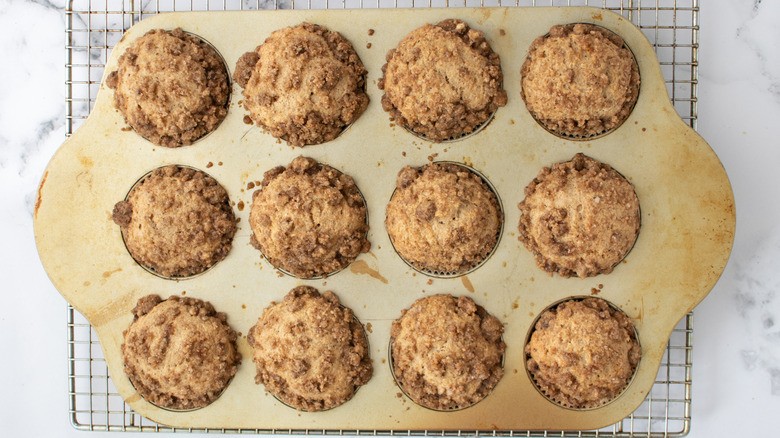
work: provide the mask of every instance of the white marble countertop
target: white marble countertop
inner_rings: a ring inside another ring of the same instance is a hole
[[[780,143],[776,131],[780,121],[780,2],[753,0],[701,2],[700,27],[698,129],[722,160],[733,186],[737,208],[737,229],[733,252],[723,276],[707,298],[695,309],[692,422],[691,437],[730,436],[767,436],[780,430],[780,171]],[[64,139],[64,0],[0,0],[0,78],[0,231],[3,302],[0,306],[0,349],[6,356],[1,365],[0,436],[85,436],[69,425],[67,387],[66,306],[41,267],[33,238],[32,215],[38,183],[46,164]]]

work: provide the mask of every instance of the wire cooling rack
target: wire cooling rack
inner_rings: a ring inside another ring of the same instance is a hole
[[[71,135],[85,120],[93,107],[107,59],[125,31],[138,21],[161,12],[182,11],[283,9],[453,7],[596,6],[619,13],[639,27],[655,48],[672,102],[679,115],[695,130],[697,120],[698,0],[565,0],[452,0],[108,0],[70,0],[66,10],[66,45],[65,49],[66,85],[66,135]],[[73,427],[82,430],[141,432],[167,432],[285,434],[429,436],[592,437],[673,437],[687,435],[690,426],[692,353],[693,343],[693,316],[690,312],[677,324],[670,337],[654,384],[646,399],[633,414],[610,426],[598,430],[578,431],[481,431],[475,430],[445,431],[389,430],[231,429],[192,429],[167,427],[144,418],[125,404],[111,380],[96,333],[83,316],[69,305],[67,309],[69,414]]]

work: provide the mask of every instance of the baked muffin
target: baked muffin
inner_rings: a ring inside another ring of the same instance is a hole
[[[214,131],[226,116],[230,89],[228,73],[223,60],[214,48],[199,38],[177,29],[170,31],[156,29],[149,32],[131,44],[118,61],[118,70],[111,72],[107,78],[106,86],[115,89],[114,105],[123,115],[127,123],[140,135],[159,146],[172,147],[188,145],[208,133]]]
[[[226,322],[227,318],[224,313],[218,313],[210,303],[196,299],[173,296],[163,301],[158,295],[150,295],[140,299],[133,311],[134,321],[124,333],[122,348],[125,372],[138,393],[147,401],[159,407],[178,410],[202,408],[216,400],[236,373],[242,358],[236,347],[237,335]]]
[[[528,369],[535,383],[548,398],[564,406],[572,408],[591,408],[601,406],[618,396],[631,380],[641,356],[641,349],[637,341],[633,323],[624,313],[614,309],[603,299],[590,297],[580,300],[569,300],[545,311],[540,317],[525,348]]]
[[[365,79],[367,72],[350,42],[337,32],[330,31],[322,26],[303,22],[295,27],[288,27],[274,32],[252,52],[245,53],[237,62],[234,80],[243,87],[244,107],[250,112],[249,117],[275,137],[285,140],[292,146],[301,146],[324,143],[335,138],[361,115],[367,106],[369,99],[365,91]]]
[[[397,48],[389,51],[386,57],[387,62],[382,68],[383,76],[377,85],[384,90],[382,105],[397,123],[431,140],[440,141],[459,137],[473,131],[485,123],[498,108],[507,105],[507,95],[502,86],[503,76],[498,55],[493,52],[482,31],[471,29],[464,21],[449,18],[435,25],[428,24],[413,31],[398,44]]]
[[[576,275],[582,278],[610,273],[632,248],[637,238],[640,226],[640,210],[639,201],[631,183],[609,166],[579,153],[569,161],[543,168],[538,175],[525,189],[525,199],[518,205],[521,214],[519,224],[519,238],[528,250],[534,254],[538,267],[550,273],[556,272],[563,277]]]
[[[638,65],[631,51],[626,47],[622,38],[610,31],[595,25],[578,23],[551,27],[548,35],[537,38],[530,47],[528,56],[522,67],[522,95],[528,109],[537,120],[549,130],[565,136],[578,137],[595,136],[616,128],[628,118],[638,98],[640,79]]]
[[[249,332],[247,339],[254,350],[253,359],[257,368],[256,383],[261,384],[280,401],[299,410],[312,412],[334,408],[351,399],[358,388],[370,380],[373,370],[369,354],[367,340],[363,326],[355,319],[351,310],[340,305],[337,296],[329,291],[320,294],[316,289],[308,286],[298,286],[290,291],[280,303],[272,302]]]
[[[297,157],[287,167],[279,166],[266,172],[260,188],[253,193],[249,222],[253,233],[251,242],[274,266],[300,278],[312,278],[330,274],[347,267],[361,252],[366,252],[371,248],[366,236],[368,230],[366,209],[363,198],[352,178],[328,166],[321,165],[311,158]]]
[[[236,220],[225,189],[215,180],[202,171],[171,165],[154,170],[135,185],[124,201],[118,202],[113,208],[113,220],[120,228],[128,251],[138,263],[164,277],[182,277],[201,273],[224,258],[229,252],[236,229]]]
[[[417,168],[406,166],[398,173],[395,191],[386,208],[386,227],[394,247],[401,257],[416,268],[437,273],[460,273],[468,271],[483,261],[496,245],[503,218],[496,196],[480,177],[464,166],[447,163],[433,163]]]
[[[503,375],[502,357],[506,347],[502,340],[503,328],[502,323],[465,295],[458,298],[449,295],[435,295],[417,300],[408,310],[404,310],[401,317],[392,323],[391,332],[392,365],[396,380],[409,397],[419,405],[436,410],[448,410],[466,408],[480,401],[491,392]]]

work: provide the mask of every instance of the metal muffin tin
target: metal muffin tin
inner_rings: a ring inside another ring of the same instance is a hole
[[[680,119],[671,105],[653,48],[634,24],[615,14],[595,8],[466,8],[462,9],[217,12],[161,14],[144,20],[129,30],[111,54],[104,75],[116,69],[117,60],[130,42],[152,29],[181,27],[213,44],[233,69],[239,56],[260,44],[273,30],[307,21],[323,25],[349,38],[367,68],[370,103],[365,113],[334,142],[294,149],[243,122],[240,89],[234,84],[229,114],[217,130],[191,146],[175,149],[158,148],[125,127],[122,116],[113,108],[113,92],[102,85],[90,117],[56,153],[43,176],[33,219],[40,258],[56,289],[96,328],[115,387],[133,410],[154,421],[177,427],[345,430],[482,430],[593,429],[619,421],[640,405],[653,384],[669,336],[676,323],[710,292],[724,268],[733,243],[735,220],[733,195],[725,170],[707,143]],[[392,124],[380,105],[381,93],[376,86],[386,54],[412,29],[448,18],[461,18],[484,33],[501,60],[509,102],[483,131],[456,142],[429,143]],[[302,413],[281,404],[254,382],[255,369],[245,335],[271,300],[278,300],[299,283],[334,291],[367,327],[375,376],[346,404],[326,412]],[[544,166],[570,159],[578,151],[613,166],[634,184],[642,208],[642,228],[634,249],[612,273],[584,279],[549,276],[536,267],[531,255],[517,239],[518,203],[524,198],[523,189]],[[277,272],[249,243],[248,217],[253,183],[262,179],[263,172],[277,165],[285,165],[298,155],[310,156],[352,176],[365,197],[369,211],[371,251],[340,272],[325,279],[304,281]],[[591,141],[572,141],[554,137],[533,121],[520,96],[520,69],[532,40],[554,25],[577,22],[595,23],[621,35],[637,57],[642,81],[639,99],[630,118],[613,133]],[[485,400],[458,412],[437,412],[422,408],[400,394],[386,362],[390,325],[417,298],[435,293],[467,294],[505,324],[505,376]],[[411,269],[395,254],[384,227],[384,208],[393,191],[396,173],[405,165],[422,165],[437,159],[469,164],[490,179],[502,199],[506,224],[497,250],[482,267],[462,277],[432,279]],[[137,299],[150,293],[187,296],[211,301],[219,311],[227,312],[229,325],[242,334],[238,344],[244,360],[231,384],[215,403],[190,413],[161,410],[141,399],[123,373],[120,347]],[[111,209],[143,174],[166,164],[183,164],[206,171],[226,188],[240,220],[230,255],[205,274],[179,282],[158,278],[139,267],[125,249],[118,226],[111,221]],[[525,372],[524,342],[536,316],[549,305],[567,297],[587,295],[594,291],[626,312],[636,324],[644,354],[632,384],[617,400],[597,410],[573,411],[549,402],[537,391]]]

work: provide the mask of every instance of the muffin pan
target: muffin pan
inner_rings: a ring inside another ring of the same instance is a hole
[[[351,41],[368,71],[369,108],[351,127],[330,143],[293,149],[245,122],[240,93],[234,83],[228,115],[216,131],[186,147],[170,149],[155,146],[125,127],[121,114],[113,108],[113,92],[102,85],[90,117],[54,155],[41,180],[34,215],[36,240],[41,261],[55,287],[92,325],[98,334],[115,387],[134,411],[156,422],[178,427],[344,430],[455,430],[591,429],[614,423],[637,409],[652,386],[669,336],[676,323],[708,294],[725,267],[733,242],[735,222],[733,193],[722,165],[707,143],[681,120],[671,105],[653,48],[634,24],[604,9],[584,8],[500,8],[405,10],[353,10],[169,13],[147,18],[130,29],[111,54],[103,77],[115,69],[117,60],[131,41],[156,28],[182,28],[215,45],[233,73],[236,59],[262,42],[274,30],[308,20],[339,32]],[[378,82],[385,56],[411,29],[448,18],[461,18],[484,33],[501,60],[509,101],[482,131],[455,142],[429,143],[394,125],[381,107]],[[346,404],[325,412],[303,413],[283,405],[254,383],[254,369],[246,334],[267,305],[300,283],[335,292],[367,327],[375,376]],[[612,273],[584,279],[549,276],[536,267],[532,256],[517,239],[518,208],[525,187],[544,166],[569,159],[578,151],[618,168],[635,186],[642,210],[642,228],[633,250]],[[372,248],[341,272],[320,280],[299,280],[276,271],[249,242],[248,216],[252,193],[265,171],[301,155],[310,156],[352,176],[367,201]],[[520,96],[520,69],[532,41],[555,24],[592,22],[620,34],[638,59],[641,78],[640,96],[629,119],[613,133],[593,140],[573,141],[552,136],[533,120]],[[454,412],[436,412],[417,405],[403,395],[392,379],[387,351],[391,323],[418,298],[436,293],[467,295],[505,324],[505,375],[490,395],[474,406]],[[137,299],[151,293],[163,296],[180,295],[208,300],[224,313],[239,335],[238,346],[244,360],[226,391],[210,406],[191,412],[167,412],[141,399],[123,372],[120,348]],[[392,194],[397,173],[405,165],[419,166],[432,161],[455,161],[473,167],[491,181],[503,202],[505,225],[496,251],[481,267],[461,277],[434,279],[413,270],[396,255],[384,228],[384,209]],[[159,278],[142,269],[126,251],[119,228],[111,220],[112,208],[144,173],[168,163],[203,169],[226,188],[240,221],[229,255],[200,276],[177,281]],[[578,411],[555,405],[539,393],[525,371],[524,343],[537,315],[555,301],[590,294],[600,295],[627,313],[635,322],[644,354],[632,382],[622,395],[602,408]]]

